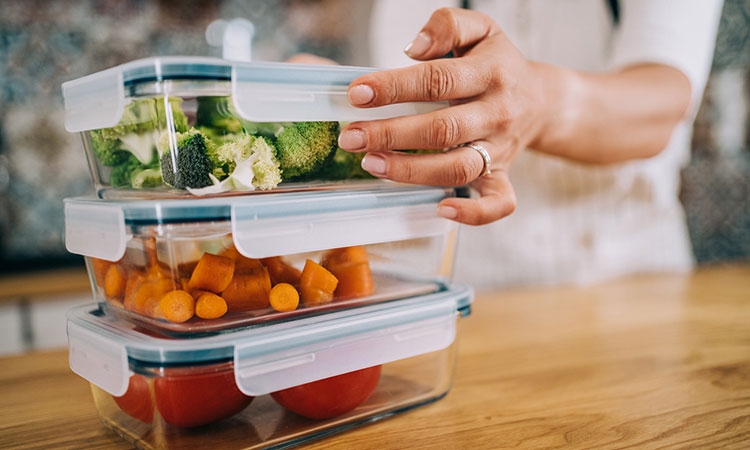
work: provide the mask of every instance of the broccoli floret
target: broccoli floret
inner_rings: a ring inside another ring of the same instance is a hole
[[[316,179],[327,180],[362,179],[376,178],[361,167],[361,162],[365,153],[355,153],[344,151],[338,147],[331,161],[310,174],[296,178],[295,181],[299,181]]]
[[[294,122],[251,122],[242,120],[243,129],[248,133],[255,135],[260,135],[273,140],[287,127],[294,126]]]
[[[148,188],[157,187],[163,184],[163,180],[159,166],[154,168],[145,168],[140,170],[136,170],[131,173],[130,180],[130,185],[134,188],[140,189],[141,188]]]
[[[126,161],[130,155],[127,151],[123,151],[120,146],[121,145],[118,139],[109,139],[102,137],[101,130],[93,130],[89,132],[89,141],[95,156],[104,166],[116,166]]]
[[[124,188],[131,187],[131,175],[135,172],[141,171],[144,167],[135,156],[131,154],[127,154],[127,159],[116,166],[113,167],[110,173],[109,180],[110,185],[115,187]]]
[[[228,141],[208,153],[214,164],[214,176],[221,180],[215,171],[219,170],[231,177],[235,172],[238,165],[249,160],[252,171],[252,180],[239,180],[248,183],[252,182],[252,186],[259,189],[274,189],[281,181],[281,171],[275,155],[275,149],[269,141],[263,137],[244,134],[233,140]]]
[[[169,97],[168,100],[171,111],[167,111],[165,108],[164,98],[158,98],[154,99],[156,103],[156,109],[158,124],[159,129],[166,129],[166,124],[170,114],[173,125],[176,132],[184,132],[188,131],[189,127],[187,118],[182,110],[182,99],[177,97]]]
[[[339,122],[297,122],[290,126],[284,127],[278,134],[275,142],[277,150],[276,154],[284,179],[288,179],[313,172],[332,158],[337,147],[337,141],[339,129]]]
[[[169,133],[163,133],[159,141],[160,161],[162,177],[165,183],[173,187],[183,189],[188,187],[193,188],[200,188],[213,184],[209,174],[213,169],[213,165],[208,155],[207,141],[197,129],[192,129],[187,132],[175,134],[177,148],[173,150],[169,144]]]
[[[142,164],[147,165],[154,159],[154,145],[160,129],[166,128],[167,112],[164,107],[163,98],[158,99],[150,98],[132,101],[125,109],[122,117],[117,126],[90,132],[91,142],[95,154],[102,164],[112,166],[120,164],[126,160],[126,152],[132,153]],[[181,108],[182,98],[169,98],[170,112],[176,131],[183,132],[188,130],[187,119]]]
[[[196,116],[196,127],[213,129],[212,134],[219,135],[240,133],[243,128],[240,121],[231,109],[231,97],[200,97],[198,100],[198,108]]]

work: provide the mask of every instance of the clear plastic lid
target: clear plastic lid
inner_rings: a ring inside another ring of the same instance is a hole
[[[65,126],[68,131],[75,132],[113,127],[121,120],[128,98],[149,92],[153,95],[186,96],[201,96],[201,91],[210,90],[210,95],[231,95],[234,108],[243,119],[255,122],[339,121],[370,120],[425,113],[448,105],[444,102],[432,103],[405,103],[373,108],[356,108],[350,105],[347,98],[347,87],[354,79],[378,69],[346,66],[329,66],[266,62],[246,62],[204,57],[171,56],[140,59],[64,83],[62,87],[65,109]],[[198,86],[192,82],[216,82],[206,86]]]
[[[468,315],[474,291],[464,286],[455,286],[446,291],[391,303],[374,305],[260,327],[236,330],[212,336],[187,339],[165,338],[144,333],[128,322],[111,321],[95,306],[77,307],[68,313],[69,362],[73,371],[113,395],[120,396],[126,392],[130,376],[141,367],[192,366],[228,361],[234,361],[235,379],[240,390],[248,395],[260,395],[344,373],[440,350],[449,346],[455,338],[457,314]]]
[[[400,187],[385,187],[358,191],[318,191],[266,195],[262,197],[241,196],[201,199],[118,201],[106,201],[93,198],[65,199],[66,247],[72,253],[113,261],[121,260],[131,234],[138,231],[138,226],[160,224],[217,221],[231,221],[232,238],[238,251],[247,258],[261,258],[342,247],[396,241],[445,234],[455,229],[455,222],[439,217],[436,212],[437,205],[442,199],[456,195],[453,188],[404,186]]]

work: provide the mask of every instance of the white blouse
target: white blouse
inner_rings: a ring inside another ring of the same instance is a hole
[[[683,211],[679,200],[680,170],[688,161],[693,118],[708,76],[722,3],[718,0],[620,0],[620,21],[615,26],[605,0],[473,0],[470,6],[492,17],[527,58],[580,70],[595,71],[614,70],[633,64],[649,62],[666,64],[681,70],[692,83],[692,113],[676,128],[667,147],[657,157],[605,167],[591,167],[528,150],[521,153],[511,167],[510,175],[517,195],[518,205],[515,213],[506,219],[481,227],[462,227],[455,269],[456,280],[469,283],[480,289],[522,284],[589,283],[630,273],[660,271],[685,271],[692,267],[693,259]],[[442,6],[457,6],[460,2],[441,0],[377,0],[371,15],[370,51],[375,67],[398,67],[416,63],[403,54],[402,48],[415,36],[434,10]]]

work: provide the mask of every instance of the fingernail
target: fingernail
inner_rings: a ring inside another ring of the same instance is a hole
[[[423,54],[428,50],[431,45],[431,39],[428,34],[424,32],[420,32],[413,41],[408,44],[404,49],[404,51],[408,56],[413,57],[419,56]]]
[[[338,138],[338,143],[341,148],[345,150],[356,150],[364,148],[366,145],[366,134],[363,130],[359,129],[350,129],[342,131]]]
[[[438,215],[445,218],[450,219],[454,219],[458,216],[458,212],[455,208],[448,206],[439,206],[437,210]]]
[[[381,156],[377,154],[373,153],[368,153],[363,159],[361,165],[363,169],[370,173],[374,175],[386,175],[387,165],[386,160]]]
[[[353,105],[363,105],[369,103],[374,97],[374,92],[372,88],[367,85],[363,84],[361,85],[357,85],[349,89],[348,94],[349,101]]]

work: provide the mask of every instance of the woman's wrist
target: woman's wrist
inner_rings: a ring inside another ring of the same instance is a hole
[[[530,62],[532,70],[537,78],[541,96],[540,104],[536,110],[536,119],[539,124],[535,134],[529,144],[530,148],[549,153],[563,153],[567,143],[575,133],[576,125],[580,120],[584,110],[583,106],[586,96],[585,83],[577,72],[556,66],[534,62]]]

